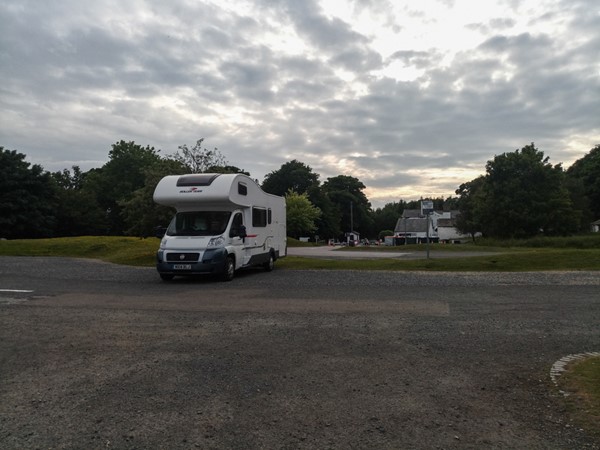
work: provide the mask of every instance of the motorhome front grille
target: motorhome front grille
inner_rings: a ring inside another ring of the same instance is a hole
[[[166,257],[166,260],[170,262],[181,262],[198,261],[199,255],[199,253],[168,253]]]

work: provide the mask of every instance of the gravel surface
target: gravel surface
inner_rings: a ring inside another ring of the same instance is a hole
[[[240,273],[229,284],[202,277],[163,283],[153,269],[126,267],[92,261],[60,258],[0,258],[0,449],[37,448],[368,449],[394,448],[427,449],[501,448],[512,449],[600,449],[599,437],[571,422],[564,399],[550,380],[551,366],[563,356],[600,350],[600,274],[596,272],[518,273],[439,273],[335,271],[252,270]]]

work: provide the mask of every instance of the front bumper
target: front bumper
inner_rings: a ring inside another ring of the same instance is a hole
[[[218,249],[210,249],[203,252],[200,260],[190,261],[170,261],[168,257],[168,253],[174,253],[167,250],[159,250],[157,253],[157,271],[161,274],[168,275],[183,276],[201,274],[218,274],[224,271],[227,253],[225,249],[220,248]],[[178,251],[177,253],[182,253]]]

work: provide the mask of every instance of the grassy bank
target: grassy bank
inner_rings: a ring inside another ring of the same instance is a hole
[[[143,239],[133,237],[95,236],[46,239],[12,240],[0,241],[0,255],[9,256],[52,256],[86,258],[91,258],[119,264],[139,266],[153,266],[155,262],[155,255],[160,241],[156,238]]]
[[[571,248],[557,239],[547,242],[548,246],[542,247],[516,245],[514,241],[511,246],[502,246],[500,242],[454,245],[431,244],[430,249],[436,252],[457,253],[456,258],[446,256],[442,258],[403,260],[390,258],[339,260],[287,256],[276,263],[280,268],[299,269],[362,270],[473,271],[525,271],[548,270],[600,270],[600,236],[588,239],[583,237],[571,242]],[[153,266],[155,262],[155,253],[159,245],[159,240],[155,238],[142,239],[133,237],[106,237],[86,236],[80,237],[47,239],[13,240],[0,241],[0,255],[15,256],[53,256],[93,258],[113,263],[140,266]],[[425,250],[424,244],[398,247],[353,247],[348,250],[421,252]],[[493,254],[465,257],[460,254],[466,251],[479,251]],[[287,245],[292,246],[302,245],[290,238]]]
[[[570,394],[566,399],[569,411],[576,423],[580,426],[592,432],[600,438],[600,357],[591,357],[573,363],[567,366],[567,370],[564,375],[560,377],[560,388]]]

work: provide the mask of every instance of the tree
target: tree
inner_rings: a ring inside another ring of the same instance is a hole
[[[285,195],[286,201],[287,232],[289,236],[297,238],[304,235],[314,232],[317,228],[315,222],[320,217],[321,213],[320,209],[314,206],[310,201],[306,193],[299,194],[291,190]]]
[[[153,165],[145,169],[145,182],[143,186],[135,191],[130,197],[119,202],[120,207],[125,226],[125,234],[145,237],[154,235],[156,227],[161,226],[167,226],[172,218],[174,212],[173,208],[168,207],[156,204],[153,200],[153,194],[156,186],[163,177],[169,175],[186,174],[187,168],[177,161],[170,159],[162,159]]]
[[[282,165],[280,169],[273,171],[266,175],[261,186],[264,191],[275,195],[284,196],[287,192],[291,190],[299,194],[308,193],[312,189],[319,186],[319,175],[313,173],[311,168],[303,163],[296,160],[292,160]]]
[[[597,145],[587,154],[582,158],[576,161],[572,165],[566,172],[571,186],[576,186],[582,188],[578,193],[574,188],[573,190],[580,202],[581,200],[581,191],[585,198],[585,207],[584,211],[586,220],[582,227],[588,228],[590,222],[600,219],[600,145]]]
[[[178,147],[181,153],[177,152],[169,157],[170,158],[184,165],[189,173],[204,173],[209,172],[209,168],[214,167],[223,167],[227,165],[226,159],[216,147],[212,150],[207,150],[206,148],[202,148],[204,138],[200,138],[192,148],[190,148],[185,144]]]
[[[344,175],[339,176],[328,178],[323,185],[322,189],[335,206],[339,214],[340,219],[339,226],[341,230],[352,231],[361,231],[366,232],[370,229],[372,218],[370,214],[371,205],[363,191],[367,187],[356,178]],[[349,230],[352,226],[355,230]]]
[[[146,170],[158,163],[161,159],[156,150],[149,146],[143,147],[132,141],[128,142],[122,141],[112,145],[112,149],[109,153],[109,161],[99,169],[91,169],[86,176],[84,189],[93,192],[98,203],[105,213],[108,223],[107,234],[119,235],[124,233],[125,226],[121,213],[121,204],[130,199],[134,192],[145,185],[146,179]]]
[[[405,201],[401,200],[398,202],[386,203],[383,208],[378,208],[373,211],[371,215],[373,220],[373,226],[374,234],[372,235],[380,236],[383,231],[394,230],[398,220],[401,216],[407,204]],[[393,231],[389,234],[384,234],[387,235],[393,235]]]
[[[319,175],[313,172],[311,167],[297,160],[292,160],[282,165],[280,169],[273,171],[266,175],[261,186],[264,191],[276,195],[284,196],[287,192],[292,191],[299,194],[307,194],[309,199],[314,206],[320,209],[321,214],[317,220],[316,218],[317,234],[323,237],[337,237],[340,232],[340,214],[337,208],[322,190],[319,181]]]
[[[501,154],[487,163],[484,177],[462,185],[457,192],[460,196],[461,210],[464,215],[462,219],[462,231],[471,232],[477,228],[486,236],[502,238],[527,238],[541,233],[549,235],[565,235],[577,229],[579,218],[578,212],[573,209],[565,181],[565,175],[560,164],[555,166],[551,165],[548,158],[532,144],[514,152]]]
[[[485,177],[481,176],[469,182],[461,184],[455,193],[459,195],[458,206],[459,214],[456,220],[456,227],[461,234],[469,234],[475,240],[475,234],[482,231],[482,224],[480,218],[481,213],[480,209],[483,205],[484,201],[483,192],[483,186],[485,182]]]
[[[235,166],[230,165],[227,165],[223,166],[212,166],[207,169],[207,173],[233,174],[243,174],[249,176],[250,176],[250,173],[246,171]]]
[[[340,214],[337,208],[322,189],[318,185],[314,185],[309,190],[307,194],[310,201],[321,210],[321,215],[316,221],[317,228],[316,232],[320,237],[327,238],[334,238],[339,236],[341,232],[340,225]]]
[[[25,155],[14,150],[6,150],[0,146],[0,229],[1,237],[11,239],[53,237],[56,220],[55,214],[56,204],[56,192],[49,173],[44,171],[40,165],[32,165],[25,161]]]
[[[97,201],[93,193],[84,189],[86,176],[78,166],[72,166],[73,174],[67,168],[60,172],[55,172],[51,174],[55,187],[57,200],[55,233],[56,236],[74,236],[103,234],[107,230],[106,214]]]

